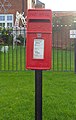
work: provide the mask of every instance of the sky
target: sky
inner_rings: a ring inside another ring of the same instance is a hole
[[[76,0],[39,0],[44,3],[45,3],[45,8],[51,9],[53,11],[76,11]]]

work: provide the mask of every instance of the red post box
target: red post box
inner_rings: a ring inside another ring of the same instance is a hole
[[[35,69],[42,70],[46,70],[51,69],[52,53],[52,11],[48,9],[29,9],[27,15],[27,33],[26,48],[26,68],[28,69],[32,69],[37,70]]]

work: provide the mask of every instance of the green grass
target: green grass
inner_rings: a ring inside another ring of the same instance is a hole
[[[34,75],[34,71],[27,71],[23,72],[0,72],[0,120],[34,120],[34,116],[35,112],[34,113],[35,105],[35,98],[34,100],[35,94],[35,84]],[[43,120],[76,120],[76,76],[74,73],[68,72],[58,72],[44,71],[43,74]]]
[[[8,73],[4,72],[2,73],[0,73],[0,120],[33,120],[34,118],[34,77],[33,72],[12,72]]]
[[[76,120],[76,75],[72,73],[63,73],[65,72],[61,73],[60,72],[58,73],[52,73],[48,72],[44,74],[43,87],[43,120]]]

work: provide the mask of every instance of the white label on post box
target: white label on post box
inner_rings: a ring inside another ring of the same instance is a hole
[[[34,39],[34,48],[33,55],[33,59],[44,59],[44,39]]]

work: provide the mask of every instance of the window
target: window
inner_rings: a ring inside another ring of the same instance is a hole
[[[0,27],[13,27],[13,14],[0,14]]]
[[[7,23],[7,27],[12,27],[12,23]]]
[[[7,21],[12,21],[12,16],[7,16]]]
[[[5,23],[0,23],[0,27],[5,27]]]
[[[5,20],[5,16],[0,16],[0,21],[4,21]]]

